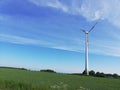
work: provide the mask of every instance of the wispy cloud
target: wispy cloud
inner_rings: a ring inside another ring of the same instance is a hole
[[[89,48],[91,53],[105,55],[113,56],[120,57],[120,46],[119,48],[120,44],[120,43],[116,43],[118,44],[115,43],[119,40],[115,41],[117,40],[113,41],[109,40],[101,40],[93,39],[90,44],[90,48]]]
[[[5,15],[1,15],[0,13],[0,20],[5,21],[6,21],[4,26],[6,27],[8,24],[9,28],[8,26],[9,29],[5,29],[6,31],[2,30],[2,27],[0,31],[5,32],[9,34],[0,34],[0,41],[3,42],[7,42],[16,44],[33,45],[41,46],[45,47],[58,49],[71,51],[80,52],[84,52],[84,39],[75,32],[77,31],[72,31],[77,25],[76,25],[70,30],[69,31],[70,28],[65,29],[67,25],[61,24],[61,22],[63,19],[57,24],[55,19],[47,20],[48,19],[39,19],[36,24],[36,20],[30,21],[29,22],[30,19],[31,18],[22,20],[23,16],[20,20],[17,16],[17,20],[10,19],[10,22],[9,19],[10,17],[4,14]],[[118,0],[96,0],[93,2],[90,0],[82,0],[84,1],[78,0],[69,0],[70,3],[65,3],[61,0],[27,0],[38,6],[44,6],[53,8],[58,9],[64,12],[69,14],[81,16],[81,15],[87,19],[88,21],[92,21],[100,19],[105,20],[107,20],[116,26],[120,28],[120,22],[119,24],[120,19],[119,17],[120,13],[119,8],[120,10],[120,1]],[[120,46],[119,39],[120,41],[119,31],[114,32],[114,30],[111,30],[111,33],[110,31],[105,34],[110,35],[109,36],[108,39],[102,41],[96,40],[96,38],[90,41],[90,51],[91,53],[109,55],[116,56],[120,56],[120,51],[119,44]],[[39,22],[41,23],[38,25],[35,25]],[[63,28],[62,29],[60,25],[62,25]],[[7,18],[8,18],[8,20],[4,20]],[[71,24],[73,22],[70,22],[70,26]],[[10,30],[11,27],[15,27],[11,29]],[[104,38],[104,36],[106,35],[103,35],[103,40]],[[46,28],[46,24],[48,25]],[[106,31],[101,30],[104,32]],[[112,39],[112,41],[109,40]],[[69,22],[64,22],[67,23]],[[64,30],[66,29],[67,31]],[[13,34],[16,33],[18,34]],[[65,36],[68,35],[70,36]],[[53,21],[54,20],[54,22],[51,21]],[[34,25],[33,23],[34,21]]]
[[[84,41],[79,41],[71,40],[72,42],[68,44],[62,43],[58,41],[53,42],[38,39],[33,39],[25,37],[18,36],[5,34],[0,34],[0,41],[2,42],[6,42],[15,44],[28,45],[40,46],[44,47],[57,49],[70,51],[79,52],[84,52],[84,45]],[[105,55],[115,56],[120,57],[120,50],[119,45],[115,47],[115,44],[111,44],[111,45],[109,44],[114,42],[108,41],[104,42],[102,41],[95,41],[90,43],[90,48],[89,52],[91,53]],[[83,42],[83,43],[79,43],[82,42]],[[97,44],[95,43],[97,42]]]
[[[57,49],[70,51],[81,52],[82,51],[81,47],[77,47],[81,44],[72,43],[69,45],[66,44],[68,43],[64,44],[66,43],[62,43],[58,41],[47,41],[40,39],[33,39],[25,37],[18,36],[6,34],[0,34],[0,41],[2,42],[6,42],[16,44],[27,45],[31,45],[40,46],[44,47]]]
[[[102,19],[107,20],[114,25],[117,25],[115,26],[120,27],[120,21],[119,23],[120,19],[120,16],[119,18],[120,13],[119,8],[120,10],[120,1],[118,0],[97,0],[93,2],[90,1],[92,0],[84,0],[83,4],[81,5],[81,9],[80,7],[82,13],[81,14],[89,20],[95,20]]]
[[[68,10],[67,6],[66,6],[58,0],[28,0],[30,1],[37,5],[38,6],[46,6],[54,8],[63,10],[65,12],[69,11]]]
[[[4,34],[0,34],[0,41],[12,43],[19,44],[38,44],[38,40],[36,40],[24,37],[17,36]],[[40,41],[39,40],[39,42],[40,42]]]
[[[119,18],[120,13],[119,8],[120,10],[120,1],[118,0],[97,0],[93,1],[89,0],[72,0],[68,1],[72,3],[69,4],[66,4],[63,2],[59,0],[28,0],[35,4],[39,6],[48,6],[53,8],[60,9],[66,13],[72,14],[81,15],[87,19],[88,21],[92,21],[101,19],[102,20],[106,20],[113,24],[114,25],[118,27],[120,27],[120,16]]]
[[[95,21],[95,20],[100,20],[101,19],[101,20],[106,20],[112,24],[120,28],[120,22],[119,21],[120,21],[120,18],[119,15],[120,15],[120,11],[119,10],[120,10],[120,1],[119,0],[95,0],[95,1],[91,1],[91,0],[70,0],[68,1],[66,0],[65,2],[64,0],[25,0],[25,2],[23,3],[23,1],[20,1],[20,0],[16,0],[16,3],[21,3],[19,4],[19,7],[16,5],[16,6],[12,7],[13,5],[12,4],[14,4],[14,0],[11,0],[12,3],[10,3],[10,1],[6,1],[6,2],[4,0],[2,0],[2,3],[0,3],[1,4],[1,7],[0,8],[1,8],[1,12],[0,12],[0,15],[1,13],[4,13],[4,14],[12,14],[13,15],[13,14],[17,14],[20,15],[20,14],[23,14],[23,15],[30,15],[31,13],[32,15],[37,15],[37,12],[39,12],[38,8],[35,7],[29,3],[31,3],[39,7],[39,6],[43,6],[43,7],[51,7],[51,8],[54,8],[62,11],[69,14],[72,14],[72,15],[79,15],[82,16],[86,18],[86,20],[88,20],[88,21]],[[8,5],[10,5],[10,8],[8,8],[6,7],[6,3],[8,3]],[[23,8],[20,7],[24,4]],[[2,19],[3,17],[0,16],[0,19]],[[28,4],[28,8],[25,5],[27,5]],[[32,9],[32,10],[29,10],[28,8]],[[33,10],[33,6],[35,10]],[[40,15],[39,13],[38,15]],[[70,2],[68,3],[68,2]],[[25,8],[23,9],[23,8]],[[31,12],[31,11],[33,11]],[[21,12],[23,12],[21,13]],[[34,13],[36,13],[34,14]],[[4,6],[5,5],[5,6]],[[31,7],[32,7],[32,8]],[[7,10],[7,11],[6,10]]]

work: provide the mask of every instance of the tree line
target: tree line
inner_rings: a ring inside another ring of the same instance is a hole
[[[102,72],[95,72],[94,70],[90,70],[92,71],[89,71],[89,75],[91,76],[100,77],[113,78],[120,78],[120,76],[117,74],[116,73],[112,74],[106,74]],[[86,75],[85,71],[83,71],[82,75]]]
[[[99,77],[112,78],[120,78],[120,76],[117,74],[116,73],[112,74],[106,74],[102,72],[95,72],[94,70],[90,70],[92,71],[89,71],[89,75],[92,76]],[[43,69],[45,70],[40,70],[40,72],[44,72],[57,73],[56,71],[49,69]],[[26,68],[22,68],[10,67],[0,67],[1,68],[15,69],[24,70],[28,70]],[[82,73],[74,73],[71,75],[86,75],[85,69]]]

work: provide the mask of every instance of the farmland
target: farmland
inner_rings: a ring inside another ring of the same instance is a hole
[[[16,69],[4,68],[0,68],[0,90],[120,90],[120,79],[101,78],[88,76],[70,75],[64,74],[52,73],[44,72],[34,71],[24,70]]]

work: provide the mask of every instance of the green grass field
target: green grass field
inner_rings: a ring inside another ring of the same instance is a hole
[[[31,71],[15,69],[1,68],[0,69],[0,90],[120,90],[120,79],[101,78],[87,76],[69,75],[64,74],[50,73],[45,72]]]

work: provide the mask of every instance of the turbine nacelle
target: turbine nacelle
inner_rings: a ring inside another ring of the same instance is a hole
[[[86,34],[90,33],[89,32],[85,30],[81,30]]]

